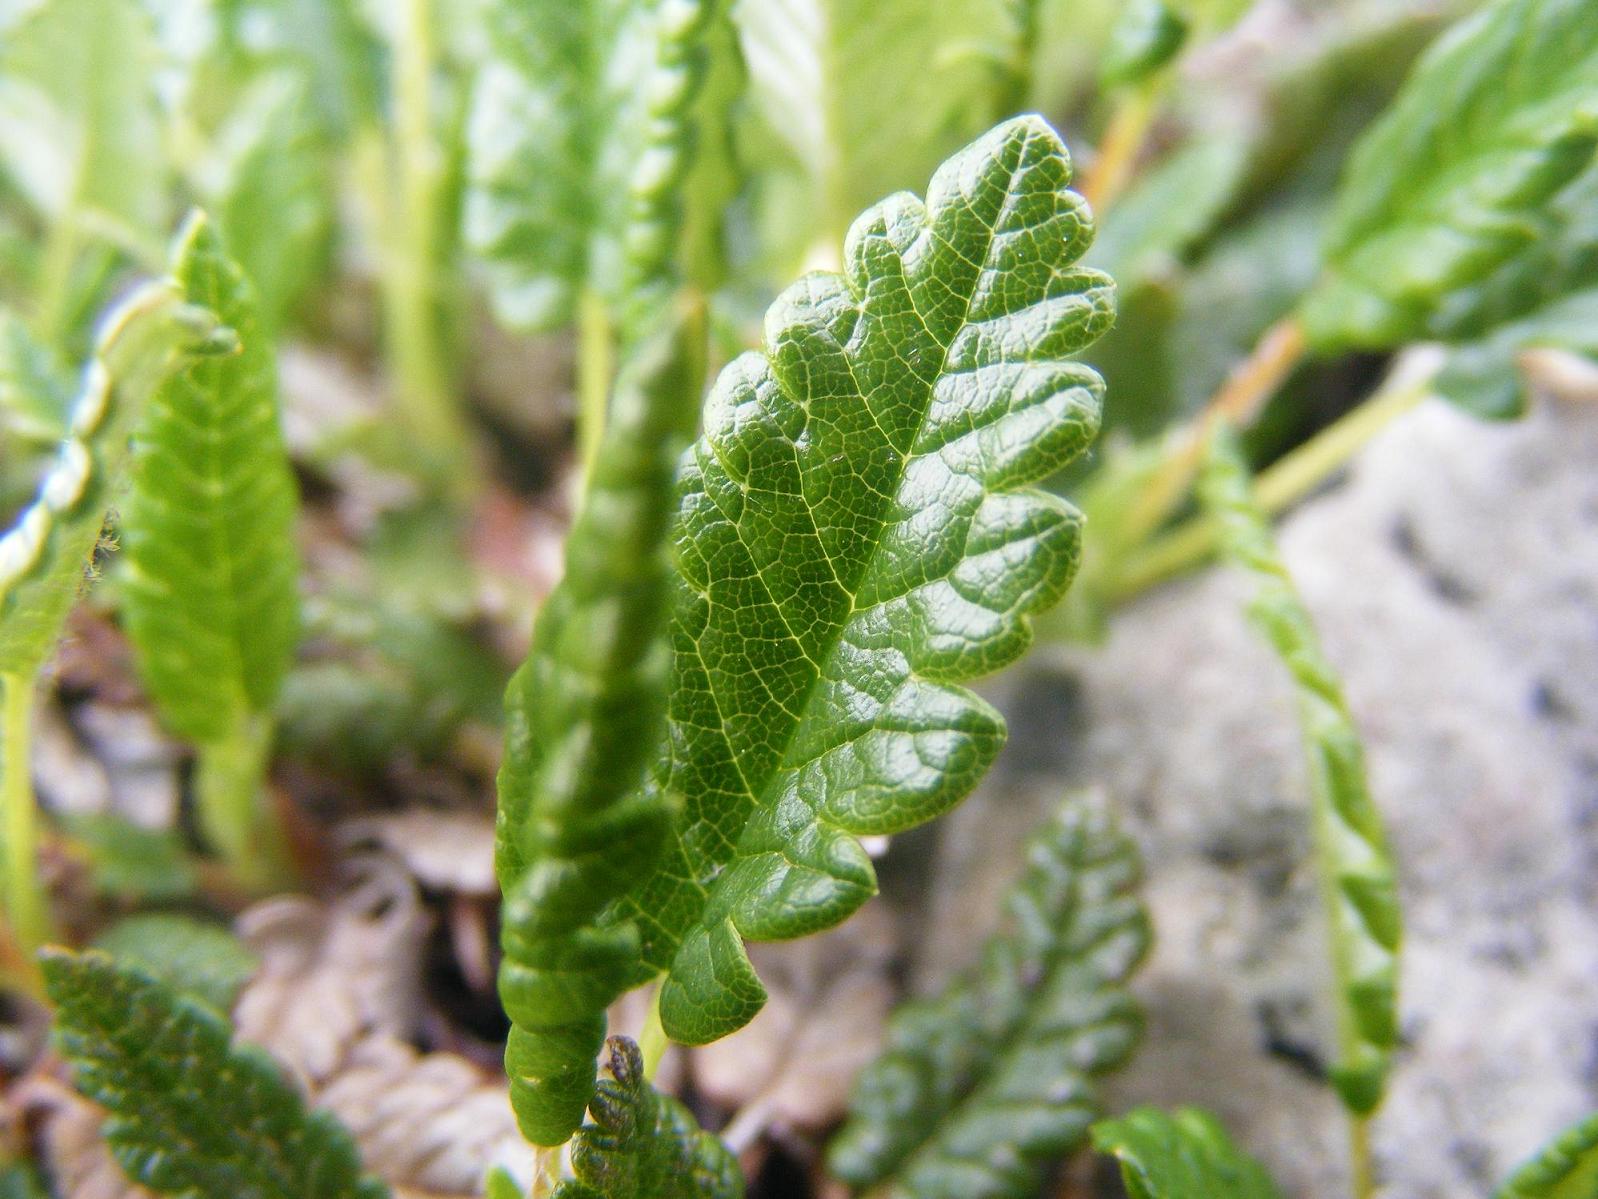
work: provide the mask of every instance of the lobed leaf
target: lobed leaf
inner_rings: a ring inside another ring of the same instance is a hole
[[[298,632],[298,556],[294,541],[297,496],[279,426],[274,355],[260,323],[253,292],[241,269],[227,257],[215,230],[203,214],[194,214],[179,237],[175,276],[188,302],[215,312],[239,337],[238,353],[200,359],[180,369],[156,392],[136,430],[131,493],[123,507],[121,526],[126,565],[122,611],[140,671],[167,725],[201,745],[223,741],[249,720],[269,714],[294,650]]]
[[[710,1041],[747,1023],[765,999],[742,939],[788,939],[838,924],[875,890],[874,872],[856,836],[906,830],[946,810],[971,789],[1003,744],[1004,724],[994,709],[955,683],[1011,662],[1030,642],[1029,615],[1059,599],[1077,564],[1081,518],[1062,500],[1027,487],[1079,454],[1097,430],[1102,383],[1090,369],[1068,360],[1111,323],[1114,286],[1106,276],[1073,266],[1092,236],[1089,213],[1069,185],[1069,158],[1055,133],[1038,117],[1008,121],[954,157],[934,175],[926,203],[902,192],[863,215],[850,232],[844,275],[813,273],[788,290],[767,313],[765,351],[743,355],[725,368],[708,401],[704,433],[681,468],[669,742],[660,784],[684,805],[659,867],[612,915],[638,924],[646,968],[667,971],[660,1007],[667,1034],[688,1044]]]
[[[1202,500],[1217,522],[1225,555],[1254,574],[1258,587],[1249,611],[1294,678],[1309,765],[1316,851],[1324,883],[1337,994],[1339,1057],[1330,1074],[1344,1105],[1359,1115],[1368,1114],[1379,1104],[1397,1037],[1397,968],[1402,925],[1394,868],[1380,817],[1369,790],[1361,742],[1333,668],[1323,654],[1310,619],[1275,548],[1267,522],[1255,502],[1235,435],[1223,427],[1213,438],[1200,489]]]
[[[1529,1160],[1518,1167],[1495,1193],[1495,1199],[1588,1199],[1598,1192],[1598,1115],[1592,1115],[1567,1129]]]
[[[1535,216],[1545,203],[1591,163],[1598,138],[1598,26],[1589,0],[1495,0],[1445,34],[1424,54],[1391,107],[1357,144],[1342,181],[1326,242],[1323,275],[1299,310],[1311,341],[1319,350],[1389,346],[1422,335],[1431,316],[1453,291],[1475,282],[1526,246],[1535,236]]]
[[[188,352],[223,350],[233,342],[209,312],[184,304],[174,282],[144,285],[105,316],[71,413],[68,435],[35,500],[0,540],[0,673],[31,678],[55,644],[68,611],[80,590],[126,458],[129,430],[149,398]]]
[[[698,320],[677,320],[641,348],[624,367],[581,510],[567,541],[565,575],[539,611],[531,653],[506,690],[506,754],[499,778],[496,865],[505,899],[500,994],[512,1024],[506,1059],[513,1103],[524,1134],[537,1144],[560,1145],[580,1123],[594,1088],[595,1062],[606,1031],[605,1009],[628,986],[639,957],[637,931],[624,924],[599,929],[595,920],[659,855],[670,815],[663,794],[640,786],[661,739],[670,656],[665,636],[671,574],[666,550],[676,465],[694,430],[703,379],[703,330]]]
[[[646,1081],[641,1054],[633,1041],[618,1036],[607,1041],[609,1079],[600,1081],[591,1108],[593,1123],[584,1125],[574,1137],[570,1156],[576,1179],[558,1185],[551,1199],[741,1199],[745,1188],[735,1160],[717,1138],[700,1130],[691,1113],[680,1103],[655,1091]]]
[[[893,1015],[884,1052],[859,1078],[847,1122],[829,1149],[829,1165],[841,1179],[876,1194],[914,1199],[1023,1199],[1036,1193],[1046,1164],[1081,1144],[1098,1109],[1095,1078],[1126,1060],[1141,1030],[1141,1015],[1123,984],[1149,947],[1148,917],[1133,892],[1139,869],[1135,849],[1098,806],[1077,799],[1066,803],[1030,843],[1027,868],[1006,899],[1011,928],[985,944],[980,966],[939,996],[907,1003]]]
[[[1115,1156],[1120,1162],[1123,1180],[1131,1199],[1278,1199],[1280,1193],[1264,1168],[1234,1144],[1218,1121],[1206,1111],[1187,1107],[1170,1114],[1144,1106],[1121,1118],[1096,1123],[1091,1131],[1097,1151]]]
[[[82,1094],[110,1110],[104,1133],[116,1159],[131,1180],[155,1191],[188,1199],[214,1199],[222,1195],[253,1199],[387,1199],[385,1185],[362,1175],[354,1141],[329,1114],[307,1112],[301,1098],[262,1050],[230,1044],[227,1022],[207,1006],[179,996],[136,969],[119,965],[103,954],[47,950],[42,957],[47,990],[57,1009],[57,1043]]]

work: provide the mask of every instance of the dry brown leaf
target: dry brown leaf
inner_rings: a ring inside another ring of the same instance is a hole
[[[335,1113],[358,1140],[366,1167],[396,1187],[417,1195],[477,1195],[485,1172],[493,1165],[506,1165],[518,1176],[531,1177],[533,1153],[519,1135],[503,1079],[493,1078],[462,1057],[445,1053],[423,1054],[392,1037],[375,1036],[356,1046],[341,1069],[316,1096],[316,1105]]]
[[[400,861],[423,886],[431,890],[488,897],[498,895],[494,866],[494,825],[491,817],[477,813],[428,808],[414,808],[403,812],[366,817],[349,822],[340,830],[337,840],[344,845],[374,844]]]
[[[263,1047],[314,1090],[333,1076],[354,1044],[379,1032],[402,1038],[412,1034],[420,1012],[420,953],[429,922],[411,880],[395,862],[375,857],[362,863],[360,882],[330,906],[300,897],[279,897],[254,906],[239,918],[236,930],[262,963],[235,1006],[234,1021],[240,1037]]]

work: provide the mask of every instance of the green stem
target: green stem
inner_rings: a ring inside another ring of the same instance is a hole
[[[613,332],[609,311],[603,298],[593,288],[585,288],[579,297],[577,382],[578,400],[578,442],[580,461],[585,478],[591,475],[604,430],[614,367]]]
[[[272,740],[272,724],[262,717],[248,717],[240,721],[226,738],[200,748],[196,779],[196,797],[201,828],[208,843],[225,862],[235,880],[251,889],[263,889],[285,874],[287,855],[281,831],[263,800],[262,785]]]
[[[1415,407],[1430,394],[1435,367],[1394,377],[1368,400],[1260,474],[1254,491],[1261,508],[1270,516],[1276,516],[1318,488],[1395,419]],[[1207,561],[1217,549],[1217,533],[1208,516],[1197,516],[1130,554],[1105,587],[1106,599],[1116,604]]]
[[[661,988],[657,983],[652,992],[644,1026],[641,1031],[638,1044],[644,1065],[646,1081],[653,1082],[658,1072],[659,1067],[670,1044],[670,1040],[664,1030],[660,1010],[660,996]]]
[[[0,804],[4,817],[5,909],[11,932],[24,959],[23,971],[31,970],[35,953],[50,937],[50,921],[47,903],[40,883],[37,858],[39,837],[36,804],[31,781],[31,723],[33,696],[32,678],[16,673],[0,674],[0,690],[3,694],[3,713],[0,717]]]
[[[392,155],[397,176],[393,200],[379,199],[389,215],[384,243],[386,295],[385,318],[387,346],[396,399],[408,429],[442,477],[461,482],[468,441],[456,400],[454,381],[443,342],[436,282],[442,229],[441,192],[444,174],[435,132],[433,76],[437,52],[430,0],[404,0],[404,18],[396,49],[394,91],[395,129]]]
[[[1369,1142],[1369,1118],[1349,1113],[1349,1134],[1351,1189],[1353,1199],[1371,1199],[1375,1192]]]

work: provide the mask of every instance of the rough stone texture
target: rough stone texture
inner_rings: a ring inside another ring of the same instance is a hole
[[[1282,527],[1282,547],[1346,684],[1399,860],[1407,920],[1402,999],[1405,1045],[1373,1140],[1387,1199],[1435,1199],[1482,1193],[1549,1135],[1598,1104],[1598,403],[1548,400],[1520,425],[1483,426],[1437,403],[1412,412],[1365,452],[1342,485],[1306,505]],[[1026,834],[1066,782],[1106,784],[1145,852],[1158,943],[1138,986],[1151,1020],[1145,1049],[1112,1089],[1111,1104],[1199,1102],[1214,1107],[1295,1196],[1346,1194],[1342,1119],[1318,1076],[1329,1049],[1325,957],[1295,713],[1284,674],[1241,615],[1248,583],[1228,571],[1213,571],[1150,596],[1119,614],[1106,647],[1034,658],[1037,669],[1006,683],[998,699],[1012,717],[1012,743],[990,785],[946,824],[920,980],[924,986],[969,955],[974,911],[991,911]]]

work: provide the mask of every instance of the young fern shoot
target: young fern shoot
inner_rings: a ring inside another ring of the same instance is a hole
[[[298,497],[279,427],[275,355],[258,315],[253,290],[205,215],[190,216],[179,238],[175,276],[188,302],[213,310],[238,336],[237,353],[194,361],[158,389],[136,431],[133,482],[121,522],[126,565],[123,614],[140,672],[166,725],[199,747],[197,790],[200,821],[207,838],[241,880],[258,885],[283,867],[281,836],[260,793],[272,732],[272,708],[296,647],[299,626],[298,557],[294,536]]]
[[[36,814],[32,792],[29,735],[33,687],[38,670],[55,647],[70,608],[80,594],[126,461],[129,431],[153,392],[189,353],[228,352],[237,342],[209,311],[186,304],[177,285],[171,280],[142,286],[105,317],[70,416],[68,432],[55,463],[40,484],[37,497],[0,540],[0,687],[4,693],[3,741],[0,745],[0,799],[4,808],[4,890],[7,921],[25,960],[44,938],[49,922],[34,860],[37,843]]]
[[[657,1093],[645,1079],[643,1058],[634,1042],[617,1036],[608,1040],[608,1079],[600,1081],[592,1104],[594,1123],[583,1126],[572,1142],[571,1157],[575,1180],[560,1183],[551,1199],[742,1199],[745,1187],[735,1159],[717,1138],[701,1131],[688,1109],[675,1099]]]
[[[636,930],[627,925],[598,928],[598,917],[659,856],[671,813],[669,799],[645,780],[662,737],[670,654],[665,632],[672,574],[667,549],[678,461],[696,429],[704,381],[706,329],[701,305],[686,298],[675,250],[684,222],[684,186],[692,161],[713,30],[726,16],[716,0],[679,0],[648,11],[653,54],[640,150],[615,227],[601,220],[570,233],[593,253],[608,235],[618,238],[623,288],[622,365],[613,393],[584,412],[588,485],[566,551],[567,573],[538,616],[532,651],[507,692],[507,752],[499,783],[497,866],[505,902],[500,993],[513,1025],[505,1057],[518,1119],[525,1136],[539,1145],[559,1145],[578,1127],[595,1087],[595,1061],[606,1031],[605,1009],[634,978],[639,952]],[[598,31],[567,28],[575,15],[537,5],[524,15],[594,39]],[[562,287],[578,286],[578,278],[516,258],[505,269],[549,271]],[[485,212],[500,211],[493,191],[478,191]],[[512,71],[501,86],[516,89],[526,82]],[[496,94],[491,86],[478,100],[488,106]]]
[[[1308,757],[1315,843],[1327,914],[1336,987],[1338,1058],[1331,1072],[1333,1084],[1354,1120],[1356,1194],[1368,1194],[1363,1124],[1381,1101],[1398,1035],[1397,981],[1401,918],[1394,868],[1380,816],[1368,788],[1362,745],[1334,671],[1322,652],[1310,619],[1275,548],[1266,519],[1258,509],[1235,436],[1224,424],[1213,435],[1200,491],[1205,504],[1220,527],[1224,554],[1256,577],[1258,588],[1249,612],[1293,676]]]
[[[704,374],[702,322],[693,316],[675,318],[635,353],[618,380],[608,427],[566,548],[566,573],[539,613],[531,653],[506,690],[507,750],[499,779],[496,867],[504,897],[500,996],[512,1023],[506,1055],[513,1104],[524,1135],[538,1145],[561,1145],[577,1127],[594,1092],[595,1062],[606,1032],[605,1008],[628,986],[639,958],[638,936],[631,926],[597,927],[600,913],[658,858],[671,815],[665,795],[643,783],[663,730],[669,658],[665,635],[671,574],[666,548],[677,462],[693,433]]]

